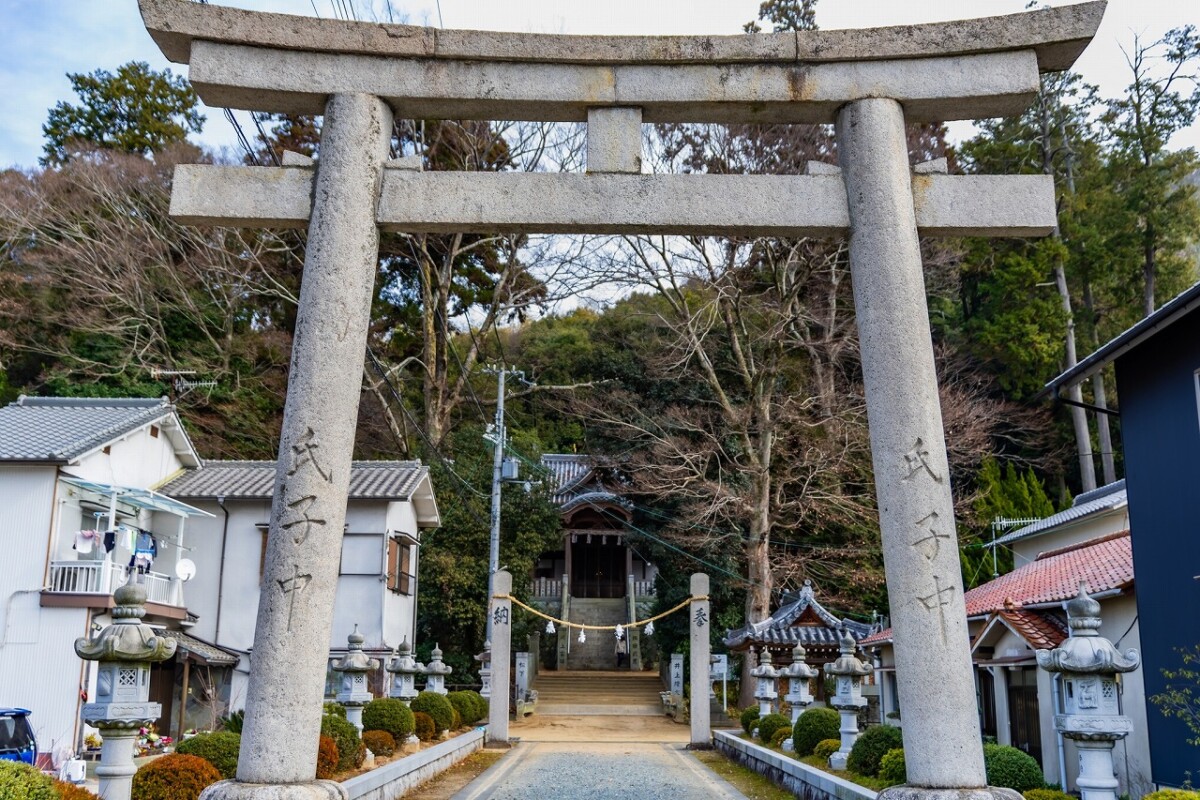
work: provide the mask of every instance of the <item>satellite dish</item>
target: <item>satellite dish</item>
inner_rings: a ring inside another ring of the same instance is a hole
[[[185,558],[178,561],[175,567],[177,577],[186,582],[193,578],[196,573],[196,564],[190,559]]]

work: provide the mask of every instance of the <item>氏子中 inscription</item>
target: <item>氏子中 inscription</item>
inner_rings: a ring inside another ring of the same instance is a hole
[[[317,452],[321,447],[316,441],[316,434],[312,428],[307,428],[306,432],[291,448],[293,458],[292,465],[287,474],[294,477],[302,467],[310,466],[327,482],[332,482],[333,475],[332,470],[326,470],[322,468],[317,456]]]
[[[301,545],[306,541],[311,532],[314,525],[322,526],[326,525],[326,520],[312,517],[309,513],[317,501],[317,497],[313,495],[308,495],[287,503],[289,517],[281,521],[281,527],[286,530],[300,529],[293,533],[293,540],[296,545]]]
[[[922,438],[918,437],[912,449],[904,456],[908,473],[903,479],[906,483],[923,471],[938,484],[943,484],[943,477],[936,472],[930,463],[930,451]]]
[[[935,511],[930,513],[915,523],[925,535],[912,542],[913,547],[917,548],[925,557],[929,561],[933,561],[939,553],[941,540],[950,540],[950,534],[937,530],[939,514]]]
[[[296,596],[308,586],[312,579],[312,574],[301,574],[299,565],[293,565],[293,574],[290,578],[276,580],[283,594],[289,597],[288,620],[287,629],[290,633],[292,625]]]
[[[954,592],[954,585],[943,587],[940,582],[940,576],[934,574],[933,578],[934,588],[930,594],[916,597],[926,609],[938,612],[943,640],[945,640],[947,635],[946,624],[946,608],[951,603]]]

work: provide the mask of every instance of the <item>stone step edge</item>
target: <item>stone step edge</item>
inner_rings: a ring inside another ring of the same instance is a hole
[[[539,701],[535,712],[538,717],[555,716],[612,716],[616,717],[625,716],[665,716],[661,705],[588,705],[544,704]]]

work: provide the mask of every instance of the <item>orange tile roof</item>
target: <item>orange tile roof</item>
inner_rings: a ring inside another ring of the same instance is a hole
[[[968,618],[1000,612],[1032,645],[1040,641],[1050,642],[1057,635],[1054,623],[1040,614],[1022,615],[1022,607],[1060,602],[1074,597],[1078,592],[1080,580],[1086,580],[1091,594],[1126,588],[1133,584],[1134,576],[1129,530],[1126,530],[1041,554],[1033,561],[965,593],[964,599]],[[893,631],[889,627],[860,641],[860,645],[884,644],[893,641]],[[1060,639],[1045,647],[1056,647]]]
[[[1023,609],[998,611],[998,615],[1035,650],[1055,648],[1067,638],[1067,631],[1055,619],[1044,613]]]

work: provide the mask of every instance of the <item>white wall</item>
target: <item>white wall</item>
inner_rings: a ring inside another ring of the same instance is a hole
[[[100,449],[86,455],[67,469],[71,474],[95,481],[136,488],[155,488],[177,473],[184,466],[175,452],[169,436],[162,426],[166,419],[152,424],[160,430],[157,438],[151,435],[151,425],[146,425],[110,443],[108,455]]]
[[[1050,531],[1025,539],[1013,543],[1014,567],[1020,567],[1036,559],[1039,553],[1055,550],[1129,528],[1128,506],[1095,515],[1074,523],[1064,525]]]

